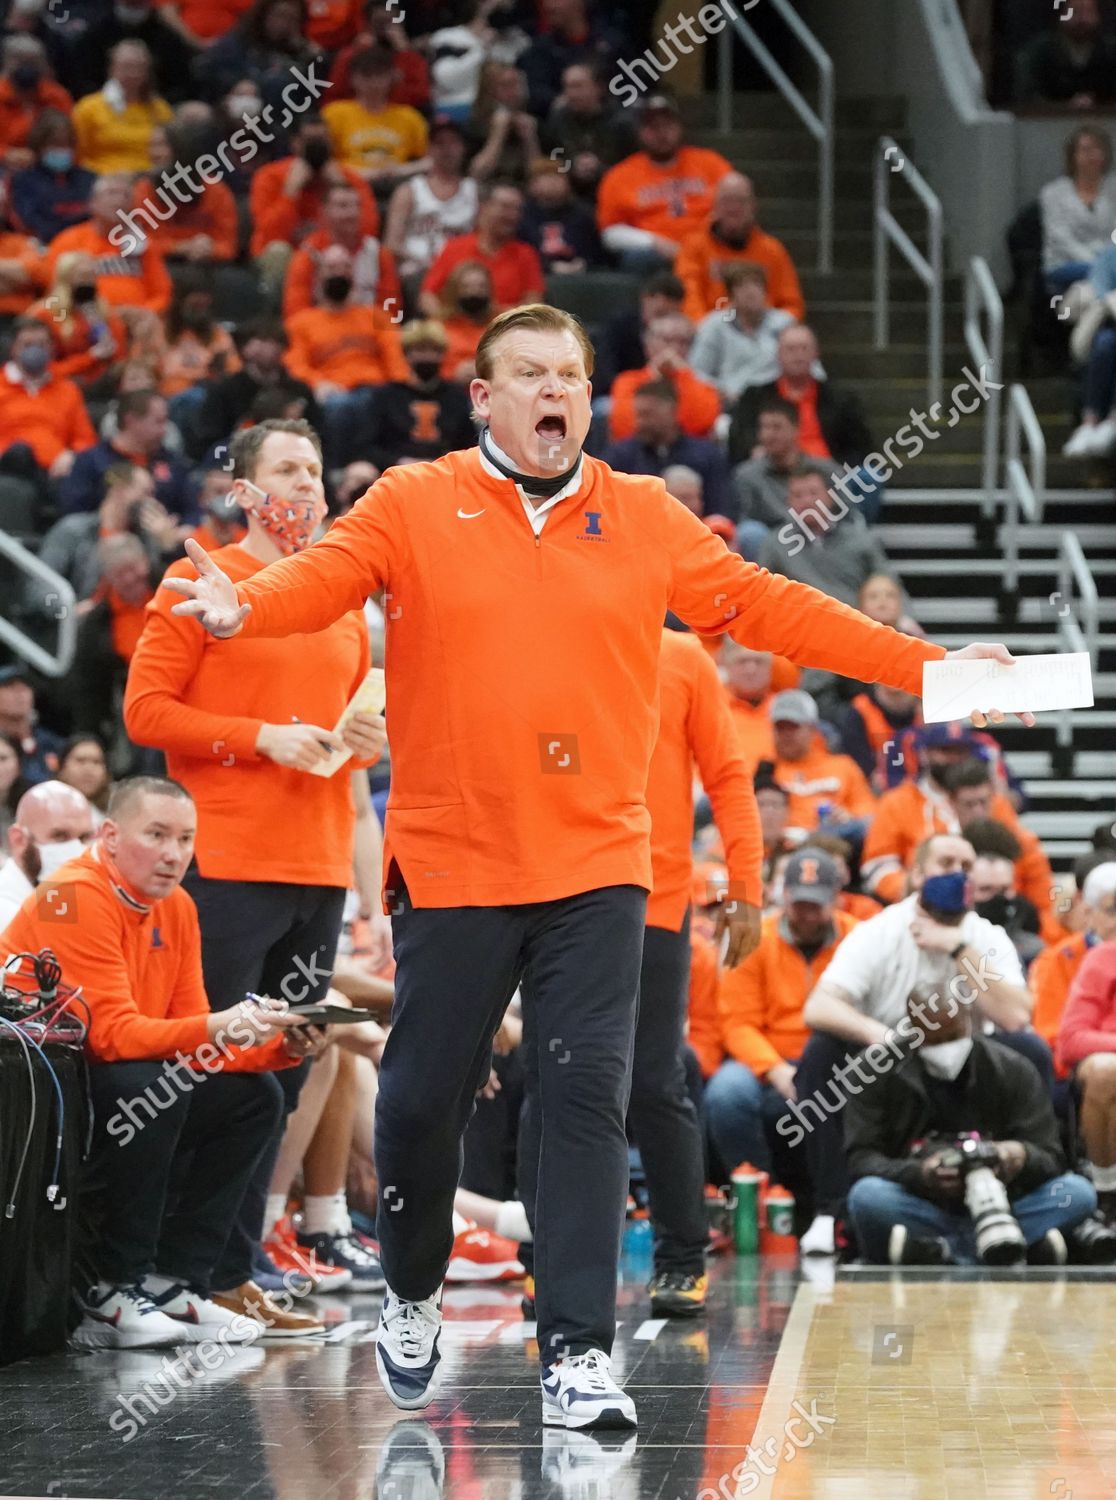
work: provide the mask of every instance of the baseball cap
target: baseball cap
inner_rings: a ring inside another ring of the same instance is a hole
[[[775,695],[770,703],[769,717],[773,724],[783,721],[800,725],[810,725],[818,723],[819,715],[817,705],[808,693],[799,689],[788,689]]]
[[[653,113],[668,113],[677,117],[680,113],[678,106],[670,96],[662,92],[649,95],[642,103],[638,112],[641,120]]]
[[[834,900],[841,887],[840,875],[833,859],[822,850],[807,845],[790,856],[784,871],[784,901],[790,903],[802,901],[824,904]]]
[[[30,677],[26,668],[17,663],[0,666],[0,687],[15,682],[26,684],[30,684]]]
[[[969,748],[972,744],[972,736],[970,726],[964,721],[930,723],[919,727],[916,732],[916,743],[919,749],[956,747],[961,748]]]
[[[243,520],[244,515],[243,510],[233,493],[230,491],[210,498],[205,507],[208,514],[219,522],[229,522]]]

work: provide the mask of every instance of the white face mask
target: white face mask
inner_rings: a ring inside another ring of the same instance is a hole
[[[41,863],[40,880],[50,877],[64,863],[79,856],[85,851],[86,845],[79,839],[72,839],[61,842],[53,843],[41,843],[37,845]]]
[[[227,110],[230,115],[237,118],[245,118],[251,116],[258,116],[262,108],[262,100],[255,95],[240,94],[231,96],[227,102]]]
[[[957,1079],[971,1052],[973,1043],[971,1036],[955,1040],[931,1045],[924,1045],[920,1050],[920,1054],[927,1071],[934,1077],[949,1080]]]

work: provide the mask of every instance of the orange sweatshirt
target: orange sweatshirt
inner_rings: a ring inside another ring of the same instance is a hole
[[[35,391],[31,391],[19,380],[12,380],[6,366],[0,372],[0,451],[19,441],[29,445],[38,464],[46,470],[64,450],[79,452],[94,445],[98,439],[89,418],[80,389],[72,380],[53,376]]]
[[[250,216],[253,227],[250,251],[256,257],[272,242],[285,242],[295,245],[314,227],[319,217],[325,191],[340,176],[357,191],[361,201],[361,235],[379,234],[380,216],[368,184],[353,169],[334,163],[331,174],[318,173],[300,193],[292,197],[284,193],[284,185],[295,157],[288,157],[262,166],[252,175],[250,194]]]
[[[812,831],[819,823],[819,807],[829,804],[833,810],[832,815],[848,819],[870,817],[875,813],[876,800],[861,770],[849,756],[828,752],[819,734],[807,755],[796,762],[775,758],[774,778],[791,793],[788,809],[788,827]]]
[[[794,263],[781,241],[757,228],[753,229],[745,248],[734,249],[715,239],[707,225],[684,241],[675,263],[675,272],[685,288],[684,313],[696,322],[715,309],[719,299],[728,298],[723,278],[724,265],[747,262],[762,265],[767,273],[767,301],[774,308],[785,311],[800,321],[805,315],[805,303]]]
[[[329,229],[321,228],[307,235],[291,258],[284,281],[282,311],[284,318],[289,318],[295,313],[314,306],[315,283],[321,252],[337,242]],[[389,317],[403,306],[395,256],[370,235],[361,241],[354,254],[365,259],[373,258],[373,265],[378,265],[378,278],[373,286],[364,284],[357,288],[366,305],[374,306],[387,312]]]
[[[46,253],[45,276],[46,284],[54,284],[56,263],[62,254],[75,251],[89,255],[95,262],[98,296],[113,307],[130,306],[146,308],[161,314],[170,306],[172,284],[161,253],[151,244],[132,256],[124,256],[118,247],[89,220],[62,231],[51,240]]]
[[[703,1078],[709,1078],[717,1069],[725,1056],[718,1005],[720,970],[717,947],[713,942],[697,933],[691,932],[691,962],[687,1038],[698,1059]]]
[[[625,475],[586,455],[578,489],[551,508],[536,539],[514,482],[486,470],[476,447],[431,462],[392,468],[312,548],[273,564],[237,590],[253,609],[244,626],[245,637],[317,632],[382,588],[388,590],[387,712],[393,764],[385,841],[385,874],[399,866],[416,907],[530,903],[617,883],[652,887],[646,778],[655,739],[662,622],[667,608],[697,630],[729,631],[749,645],[837,672],[856,662],[857,676],[919,691],[923,662],[945,654],[938,646],[901,635],[806,586],[769,574],[734,554],[655,477]]]
[[[602,231],[615,224],[629,225],[681,243],[699,229],[711,211],[716,184],[734,168],[717,152],[701,147],[682,146],[671,163],[659,165],[641,150],[625,158],[604,173],[598,192],[597,205],[598,224]]]
[[[9,260],[18,262],[27,278],[25,284],[17,290],[10,290],[0,294],[0,315],[22,315],[28,311],[43,285],[43,254],[36,241],[24,234],[13,232],[0,232],[0,260]]]
[[[659,728],[648,775],[646,799],[651,818],[651,851],[653,890],[647,906],[646,925],[679,931],[689,902],[692,882],[693,794],[695,762],[723,842],[730,879],[729,898],[762,906],[762,834],[750,777],[736,750],[734,734],[717,671],[696,637],[664,628],[660,664],[660,699]]]
[[[106,373],[114,362],[127,356],[129,340],[123,321],[113,313],[102,319],[98,316],[90,319],[78,310],[72,310],[70,317],[60,323],[49,300],[43,300],[28,310],[28,316],[42,323],[50,331],[53,344],[52,370],[55,375],[89,383]],[[112,354],[104,359],[91,353],[93,342],[93,325],[103,321],[116,346]]]
[[[124,884],[97,844],[61,867],[30,894],[0,936],[0,963],[15,953],[52,949],[60,961],[64,984],[80,986],[92,1020],[85,1050],[91,1062],[173,1058],[179,1052],[194,1054],[207,1070],[215,1068],[223,1052],[208,1040],[209,1005],[203,981],[199,924],[194,903],[181,887],[143,911],[120,896],[114,887]],[[258,1049],[236,1046],[235,1021],[229,1030],[225,1068],[230,1071],[263,1071],[293,1065],[280,1038]]]
[[[857,923],[857,919],[837,909],[832,916],[837,935],[808,962],[785,933],[783,914],[776,912],[763,919],[760,944],[740,965],[721,974],[719,1000],[724,1044],[729,1054],[752,1069],[759,1079],[780,1062],[798,1060],[811,1032],[803,1021],[803,1010],[808,996],[829,963],[839,943]]]
[[[192,622],[169,612],[180,597],[160,587],[148,608],[147,624],[131,662],[124,704],[126,731],[135,742],[161,748],[167,756],[168,774],[186,785],[198,807],[197,864],[206,878],[349,887],[351,877],[354,816],[347,773],[353,762],[328,779],[281,766],[256,752],[255,744],[261,723],[288,724],[296,717],[331,730],[370,664],[367,632],[361,610],[339,611],[319,631],[282,642],[241,637],[218,643]],[[234,544],[211,553],[213,560],[238,584],[268,571],[244,549]],[[193,576],[192,566],[184,560],[169,567],[167,576]]]
[[[410,380],[410,369],[403,354],[397,330],[380,311],[364,306],[348,306],[339,309],[309,308],[295,314],[286,321],[290,344],[285,360],[289,373],[313,387],[322,381],[331,381],[349,390],[362,386]]]
[[[691,370],[684,367],[667,375],[678,397],[678,422],[683,432],[690,437],[706,437],[721,413],[721,400],[718,390]],[[609,435],[612,440],[623,440],[635,435],[635,394],[644,383],[662,378],[648,365],[641,369],[623,372],[616,377],[610,390]]]
[[[152,200],[156,207],[154,227],[149,230],[149,240],[165,257],[180,254],[180,246],[199,235],[206,235],[214,242],[204,264],[233,261],[238,254],[239,231],[236,202],[233,193],[223,181],[203,182],[203,191],[190,204],[176,204],[175,210],[165,221],[160,217],[164,206],[150,177],[142,176],[136,181],[133,193],[133,207],[138,208]]]
[[[1028,971],[1027,982],[1035,1001],[1032,1023],[1035,1030],[1047,1041],[1055,1055],[1055,1066],[1059,1076],[1066,1076],[1069,1071],[1058,1054],[1058,1040],[1062,1019],[1073,982],[1086,955],[1095,944],[1090,942],[1086,933],[1081,932],[1044,948],[1033,961]]]
[[[768,694],[760,704],[756,705],[723,688],[723,692],[729,709],[737,745],[737,752],[743,758],[749,774],[754,774],[756,765],[762,760],[775,760],[774,739],[769,709],[772,695]]]

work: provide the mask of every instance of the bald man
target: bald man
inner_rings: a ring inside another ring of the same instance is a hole
[[[38,784],[24,794],[17,806],[15,820],[7,832],[9,856],[0,868],[0,931],[5,928],[25,898],[41,880],[48,877],[64,862],[81,854],[95,833],[93,808],[84,796],[72,786],[53,780]]]
[[[789,253],[781,241],[760,229],[756,221],[756,197],[751,179],[734,171],[722,177],[716,187],[711,214],[705,225],[683,239],[674,269],[685,289],[684,313],[696,322],[719,307],[728,307],[730,299],[723,277],[724,266],[738,261],[762,265],[767,275],[768,301],[773,308],[783,310],[799,321],[805,316],[805,305],[798,276]]]

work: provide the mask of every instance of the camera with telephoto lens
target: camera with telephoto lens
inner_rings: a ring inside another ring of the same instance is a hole
[[[984,1140],[979,1133],[971,1132],[930,1146],[925,1155],[941,1150],[941,1166],[958,1170],[963,1176],[965,1205],[973,1221],[975,1242],[978,1257],[983,1264],[998,1266],[1023,1264],[1026,1258],[1026,1240],[1011,1209],[1006,1187],[997,1174],[1001,1159],[995,1145]]]

